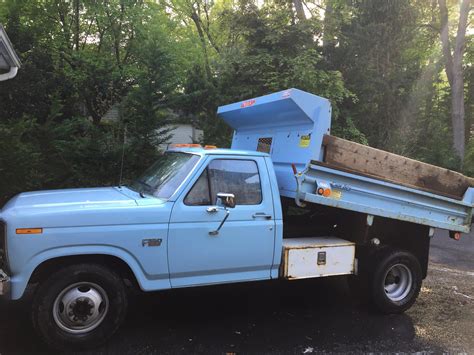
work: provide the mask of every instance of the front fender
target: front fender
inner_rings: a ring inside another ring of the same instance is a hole
[[[117,247],[106,245],[89,245],[83,246],[60,247],[47,250],[36,255],[23,267],[21,271],[11,277],[11,299],[15,300],[20,299],[23,295],[30,279],[34,271],[43,263],[49,260],[62,257],[85,255],[104,255],[117,257],[127,264],[133,273],[140,287],[144,291],[150,291],[171,288],[169,277],[166,279],[161,278],[157,279],[150,278],[144,271],[134,256],[124,249]]]

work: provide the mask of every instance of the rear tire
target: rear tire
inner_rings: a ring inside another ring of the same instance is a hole
[[[420,292],[422,281],[422,272],[420,264],[417,258],[412,254],[408,252],[399,250],[389,249],[381,252],[377,259],[370,284],[370,291],[373,304],[379,312],[388,314],[393,313],[402,313],[411,307],[414,303]]]
[[[64,350],[91,348],[105,343],[117,330],[125,318],[127,306],[127,298],[124,283],[116,273],[101,265],[95,264],[79,264],[66,267],[53,274],[40,285],[33,299],[32,312],[32,320],[34,328],[41,338],[49,345],[54,348]]]

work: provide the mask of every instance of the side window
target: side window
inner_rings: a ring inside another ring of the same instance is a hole
[[[217,193],[231,193],[235,195],[236,205],[254,205],[262,203],[262,195],[260,178],[256,161],[248,160],[214,159],[209,165],[208,170],[211,191],[211,200],[214,204],[217,197]]]
[[[201,175],[187,195],[184,200],[185,205],[200,206],[211,205],[210,193],[209,188],[208,172],[207,167]]]
[[[214,159],[208,166],[201,175],[184,199],[184,204],[192,206],[198,206],[215,205],[218,193],[231,193],[235,195],[236,205],[256,205],[262,203],[262,195],[260,178],[256,162],[251,160]]]

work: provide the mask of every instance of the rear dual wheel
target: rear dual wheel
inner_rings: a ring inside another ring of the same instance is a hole
[[[411,307],[414,303],[420,292],[422,281],[422,273],[420,264],[417,258],[409,252],[390,248],[387,248],[380,251],[376,254],[372,265],[351,281],[352,287],[360,296],[365,298],[379,311],[386,314],[393,313],[402,313]]]

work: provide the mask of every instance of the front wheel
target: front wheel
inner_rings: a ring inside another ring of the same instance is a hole
[[[124,283],[117,274],[103,266],[95,264],[81,264],[69,266],[53,274],[40,286],[34,297],[32,313],[33,326],[38,333],[50,346],[60,349],[79,349],[88,348],[99,345],[107,341],[116,331],[125,317],[127,306],[127,299]]]
[[[378,256],[371,280],[371,294],[373,303],[378,310],[384,313],[402,313],[411,307],[416,300],[420,291],[422,282],[422,273],[420,264],[417,258],[409,252],[392,249],[384,252]]]

